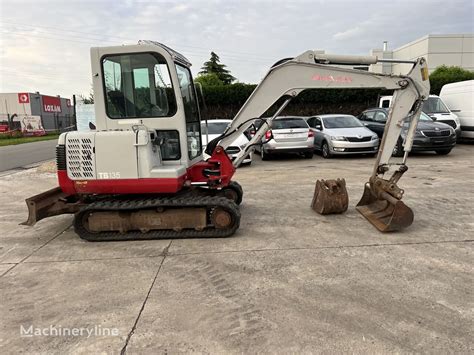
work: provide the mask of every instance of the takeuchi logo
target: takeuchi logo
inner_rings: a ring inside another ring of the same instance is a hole
[[[314,76],[313,74],[312,80],[319,81],[335,82],[344,83],[350,83],[354,80],[350,77],[348,76],[339,76],[325,75],[315,74]]]

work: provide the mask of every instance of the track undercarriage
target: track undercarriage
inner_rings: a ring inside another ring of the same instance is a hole
[[[238,204],[242,201],[243,190],[238,183],[232,182],[228,187],[218,190],[199,188],[184,191],[174,196],[139,195],[84,196],[64,197],[59,189],[54,189],[40,195],[34,196],[26,201],[29,209],[29,219],[23,224],[32,225],[46,217],[67,213],[75,213],[74,230],[83,239],[90,241],[112,241],[158,239],[187,238],[204,238],[227,237],[233,235],[240,225],[240,212]]]

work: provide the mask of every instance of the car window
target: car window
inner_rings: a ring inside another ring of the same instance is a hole
[[[272,123],[272,129],[282,129],[301,128],[308,128],[308,125],[305,120],[304,120],[300,118],[290,118],[286,119],[282,119],[274,120]]]
[[[216,122],[208,121],[208,134],[222,134],[225,130],[229,124],[229,122]],[[202,134],[206,134],[206,125],[205,123],[201,123],[201,130]]]
[[[439,97],[430,97],[425,101],[424,102],[422,107],[422,111],[429,114],[430,113],[449,113],[449,111]]]
[[[374,121],[375,111],[366,111],[364,112],[363,112],[360,119],[362,120],[369,121]]]
[[[314,127],[314,119],[316,118],[312,117],[308,119],[307,122],[308,126],[313,127]]]
[[[381,107],[385,108],[389,108],[390,106],[390,101],[392,100],[388,99],[384,99],[383,101],[382,99],[382,103]]]
[[[375,114],[374,119],[376,122],[382,123],[385,123],[387,119],[386,113],[381,111],[377,111]]]
[[[329,129],[334,128],[346,128],[359,127],[363,127],[363,125],[356,117],[352,116],[332,116],[330,117],[323,117],[324,126]]]
[[[423,112],[421,112],[420,116],[419,121],[424,121],[433,122],[433,119]]]

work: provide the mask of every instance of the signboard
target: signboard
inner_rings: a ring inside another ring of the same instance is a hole
[[[23,115],[19,115],[14,118],[14,121],[19,121],[21,125],[21,130],[24,136],[25,135],[30,135],[39,136],[46,135],[46,133],[42,125],[40,116]]]
[[[21,104],[26,104],[30,103],[29,94],[27,93],[18,93],[18,102]]]
[[[43,96],[42,95],[43,106],[43,110],[46,112],[60,113],[61,111],[61,101],[59,97]]]

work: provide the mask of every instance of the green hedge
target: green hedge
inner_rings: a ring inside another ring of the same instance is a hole
[[[303,92],[298,96],[292,100],[283,113],[287,115],[298,115],[305,116],[328,113],[345,113],[358,115],[362,110],[376,105],[381,91],[372,89],[368,90],[360,89],[311,89]],[[215,118],[232,118],[238,111],[257,86],[252,84],[235,83],[234,84],[219,86],[203,86],[203,93],[205,98],[206,106],[202,113],[203,117],[210,119]],[[264,115],[269,115],[273,113],[278,105],[283,100],[279,100],[276,105],[272,106]]]

